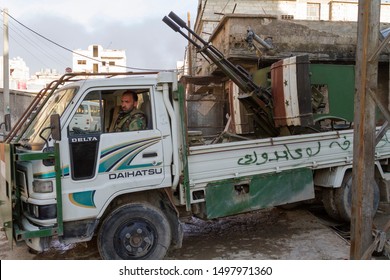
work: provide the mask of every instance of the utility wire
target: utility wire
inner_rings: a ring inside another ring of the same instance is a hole
[[[85,57],[98,62],[102,62],[100,60],[89,57],[82,54],[77,53],[68,48],[61,45],[50,39],[45,36],[44,36],[32,29],[22,23],[16,19],[8,13],[7,13],[9,17],[22,26],[31,32],[40,37],[61,48],[72,53]],[[4,13],[4,10],[3,11]]]
[[[62,65],[66,65],[68,64],[63,62],[59,59],[62,55],[56,56],[52,54],[52,50],[46,51],[43,49],[44,45],[43,42],[40,46],[32,37],[26,36],[29,34],[23,33],[11,20],[9,28],[10,31],[9,34],[11,41],[17,45],[31,56],[35,60],[39,62],[42,66],[46,68],[51,68],[39,54],[40,52],[45,56],[55,62]],[[38,51],[34,52],[31,48],[28,47],[28,43]],[[0,27],[3,29],[3,26]]]
[[[11,33],[10,36],[13,40],[13,41],[27,52],[38,61],[47,67],[46,63],[43,61],[35,54],[28,49],[24,47],[24,46],[21,42],[20,43],[18,39],[14,38],[14,37]]]
[[[62,60],[61,64],[68,65],[69,61],[65,58],[63,54],[63,50],[60,51],[58,48],[52,48],[50,43],[45,40],[38,38],[33,34],[24,32],[23,31],[20,26],[11,21],[11,26],[14,26],[15,29],[20,31],[19,34],[23,34],[21,36],[25,38],[27,42],[32,44],[35,45],[36,49],[42,53],[48,56],[49,56],[55,61],[59,62],[59,59],[63,59]],[[46,47],[46,50],[42,49]]]
[[[10,22],[10,30],[14,32],[10,32],[10,37],[22,48],[29,53],[32,54],[32,53],[29,49],[25,47],[25,45],[19,42],[17,38],[12,35],[14,34],[18,35],[18,39],[19,38],[30,44],[46,56],[57,63],[66,65],[69,63],[65,63],[65,59],[64,58],[62,62],[59,58],[63,58],[62,55],[57,52],[57,56],[52,53],[52,52],[56,50],[50,49],[46,51],[42,48],[46,45],[37,43],[34,39],[30,37],[21,30],[12,22]],[[44,62],[35,55],[33,55],[35,58],[43,64],[45,64]]]
[[[89,59],[100,63],[103,63],[103,61],[75,52],[72,50],[66,47],[61,45],[50,39],[45,36],[42,35],[19,21],[11,15],[3,10],[1,10],[2,12],[7,14],[10,18],[31,32],[49,42],[67,51],[72,53]],[[115,66],[133,70],[146,71],[170,71],[174,72],[178,70],[174,69],[152,69],[142,68],[132,67],[120,65]]]

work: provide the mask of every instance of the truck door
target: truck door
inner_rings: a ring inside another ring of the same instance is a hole
[[[163,163],[163,144],[162,133],[154,127],[153,106],[147,114],[148,127],[143,131],[109,132],[110,121],[108,104],[113,103],[104,97],[113,94],[113,90],[95,90],[88,93],[80,104],[76,104],[77,108],[81,105],[92,102],[97,106],[93,109],[95,116],[99,115],[99,121],[87,129],[76,126],[73,118],[77,117],[76,107],[67,122],[67,136],[68,140],[67,147],[63,147],[61,155],[63,166],[68,162],[69,166],[64,168],[66,175],[63,181],[63,189],[69,198],[68,202],[85,207],[96,208],[97,200],[102,203],[116,192],[131,192],[131,189],[141,189],[154,188],[163,182],[165,175]],[[151,89],[143,90],[141,96],[147,94],[149,98]],[[116,98],[120,100],[120,90]],[[67,213],[63,213],[65,219]]]
[[[4,230],[8,240],[8,243],[12,249],[13,242],[13,238],[12,231],[13,227],[12,222],[12,178],[12,149],[9,147],[12,145],[5,143],[0,143],[0,220],[2,223],[0,225]]]

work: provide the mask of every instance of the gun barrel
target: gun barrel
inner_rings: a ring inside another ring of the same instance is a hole
[[[181,31],[178,25],[174,24],[167,16],[163,16],[165,17],[162,19],[164,23],[165,23],[172,29],[176,32],[180,32]]]
[[[207,45],[207,42],[187,26],[185,22],[178,16],[173,12],[171,11],[168,16],[178,25],[182,28],[186,29],[189,32],[198,40],[204,45]]]
[[[178,16],[172,11],[168,14],[168,16],[181,27],[183,28],[187,28],[187,26],[185,22]]]
[[[236,67],[230,61],[225,59],[223,54],[217,49],[213,46],[208,43],[192,30],[188,27],[184,21],[173,12],[171,11],[169,14],[170,19],[164,16],[163,21],[176,32],[178,32],[193,44],[198,50],[198,51],[203,53],[209,58],[231,79],[243,90],[246,92],[250,92],[255,91],[260,92],[259,88],[249,77],[249,73],[247,73],[245,69]],[[184,28],[198,40],[203,46],[201,46],[193,40],[186,34],[180,30],[180,27]],[[264,102],[269,103],[269,101],[262,98]]]
[[[265,48],[268,50],[272,50],[273,48],[274,47],[260,37],[249,27],[249,29],[247,31],[247,36],[246,40],[247,42],[251,42],[253,45],[253,40],[254,40],[260,44]]]
[[[165,23],[174,30],[174,31],[179,33],[189,41],[197,48],[199,49],[202,47],[199,45],[186,34],[185,33],[181,31],[180,27],[167,17],[165,15],[163,19],[164,24]]]

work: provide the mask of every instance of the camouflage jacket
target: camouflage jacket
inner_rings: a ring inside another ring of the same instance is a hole
[[[137,109],[133,109],[132,111],[128,112],[120,112],[115,125],[114,130],[116,132],[133,131],[138,130],[142,130],[146,129],[146,119],[145,115],[141,110]]]

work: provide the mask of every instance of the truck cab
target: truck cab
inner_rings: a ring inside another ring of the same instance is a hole
[[[48,237],[56,233],[64,240],[70,242],[78,242],[91,240],[108,216],[110,223],[104,227],[111,227],[117,216],[112,219],[112,213],[123,205],[148,208],[153,218],[165,223],[162,227],[171,234],[162,242],[157,229],[151,227],[149,222],[143,223],[138,215],[131,224],[112,234],[133,236],[126,239],[128,244],[120,249],[106,248],[106,233],[101,238],[101,249],[106,258],[158,258],[169,246],[174,235],[180,244],[180,227],[176,219],[168,220],[177,215],[164,189],[172,187],[173,147],[178,147],[177,142],[173,143],[171,122],[168,110],[174,111],[164,99],[164,95],[171,95],[177,86],[175,73],[150,74],[108,78],[91,78],[78,81],[61,87],[50,94],[27,127],[5,150],[9,151],[5,165],[12,166],[12,160],[16,160],[8,175],[2,176],[7,185],[6,196],[1,198],[9,201],[7,207],[12,207],[13,217],[5,217],[17,229],[14,233],[17,240],[25,240],[29,247],[38,252],[43,251],[48,245]],[[127,90],[135,91],[138,96],[138,108],[144,112],[147,123],[146,129],[137,131],[113,132],[113,126],[118,114],[122,93]],[[50,121],[53,115],[59,116],[60,124],[60,137],[56,141],[51,133],[53,125]],[[52,152],[56,146],[58,153],[49,159],[37,160],[28,160],[27,154],[34,156]],[[12,177],[16,179],[12,188]],[[43,230],[52,229],[49,234]]]

